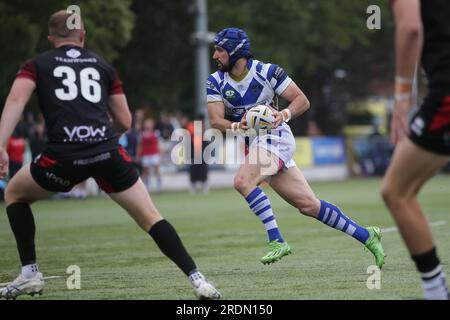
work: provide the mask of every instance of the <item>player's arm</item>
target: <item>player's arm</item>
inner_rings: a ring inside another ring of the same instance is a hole
[[[306,96],[296,84],[295,82],[291,81],[287,88],[284,90],[280,96],[285,100],[289,102],[288,107],[279,112],[275,113],[275,123],[274,127],[276,127],[283,122],[287,122],[291,119],[295,118],[299,116],[305,112],[310,108],[310,103]]]
[[[219,101],[214,101],[216,102],[209,102],[208,105],[208,110],[209,120],[212,128],[217,129],[223,132],[227,131],[225,130],[231,128],[231,121],[225,119],[225,107],[223,102]]]
[[[114,125],[119,135],[124,133],[131,128],[132,118],[129,108],[127,100],[125,94],[114,94],[109,96],[109,108],[111,116],[113,120]]]
[[[226,119],[225,118],[225,106],[223,102],[220,101],[208,102],[208,111],[210,123],[212,127],[221,131],[224,132],[228,129],[233,131],[244,130],[248,129],[246,125],[245,115],[240,122],[232,122]]]
[[[2,114],[0,126],[0,147],[4,148],[20,119],[24,109],[36,87],[35,82],[29,79],[23,78],[17,78],[14,82],[7,98]]]
[[[423,28],[421,19],[420,4],[420,0],[394,0],[392,4],[395,20],[396,29],[395,34],[396,61],[395,92],[395,102],[393,115],[391,123],[391,139],[393,143],[397,143],[409,134],[409,128],[407,119],[407,115],[411,107],[411,96],[415,70],[421,54],[423,43]]]
[[[9,163],[7,153],[5,149],[9,139],[20,119],[24,109],[36,87],[35,81],[27,78],[17,78],[14,82],[5,103],[0,122],[0,179],[4,177],[7,173]]]

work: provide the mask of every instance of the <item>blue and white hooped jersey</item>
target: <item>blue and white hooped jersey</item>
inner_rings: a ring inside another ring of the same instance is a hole
[[[276,108],[273,101],[276,95],[281,95],[291,82],[292,80],[281,67],[275,64],[264,63],[254,59],[249,59],[247,64],[248,74],[240,81],[236,81],[230,77],[230,75],[221,71],[217,71],[209,76],[206,84],[207,96],[207,103],[216,101],[223,102],[225,106],[225,119],[235,122],[238,122],[249,108],[261,104],[270,105]]]

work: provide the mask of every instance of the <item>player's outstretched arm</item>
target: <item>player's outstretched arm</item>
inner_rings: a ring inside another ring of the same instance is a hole
[[[109,96],[109,107],[110,111],[113,121],[115,127],[119,135],[124,133],[131,128],[132,118],[129,108],[127,100],[125,94],[115,94]]]
[[[29,100],[32,93],[36,87],[35,82],[26,78],[17,78],[14,82],[6,101],[2,114],[0,125],[0,179],[4,178],[8,172],[8,165],[9,161],[7,153],[5,149],[7,143],[11,135],[20,119],[24,109]]]

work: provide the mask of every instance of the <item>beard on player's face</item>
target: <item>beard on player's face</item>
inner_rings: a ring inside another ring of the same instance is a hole
[[[219,70],[223,72],[229,72],[231,69],[229,62],[230,61],[224,62],[223,63],[218,59],[216,59],[217,65]]]

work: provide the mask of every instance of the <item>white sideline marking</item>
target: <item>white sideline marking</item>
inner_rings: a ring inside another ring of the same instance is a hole
[[[383,228],[381,229],[382,233],[387,233],[399,231],[397,227],[390,227],[388,228]],[[436,221],[438,222],[433,222],[429,223],[430,227],[437,227],[443,225],[447,223],[447,221]]]
[[[50,276],[46,277],[43,277],[44,280],[56,279],[63,278],[63,276]],[[12,282],[8,282],[4,283],[0,283],[0,287],[6,286],[10,284]]]

